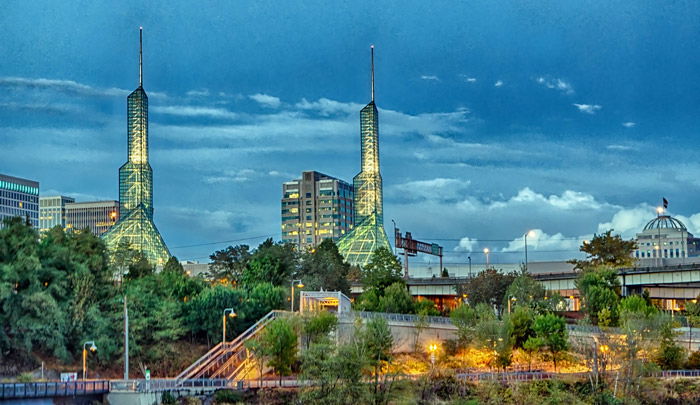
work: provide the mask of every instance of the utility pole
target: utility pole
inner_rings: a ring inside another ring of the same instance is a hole
[[[124,380],[129,380],[129,323],[128,319],[127,298],[125,294],[124,299]]]

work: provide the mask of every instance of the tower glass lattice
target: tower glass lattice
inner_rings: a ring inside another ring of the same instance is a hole
[[[383,247],[389,249],[390,245],[383,226],[383,197],[382,178],[380,172],[378,137],[379,139],[378,111],[374,101],[374,78],[373,47],[372,50],[372,101],[360,111],[361,161],[361,171],[353,179],[355,192],[354,197],[354,204],[355,216],[353,230],[340,240],[338,244],[339,251],[346,259],[351,264],[362,266],[367,264],[375,250]]]
[[[113,251],[123,244],[128,244],[132,249],[142,252],[151,263],[158,264],[164,264],[170,256],[169,252],[153,221],[153,193],[152,170],[149,163],[148,148],[148,97],[142,86],[142,75],[140,74],[140,86],[127,97],[127,131],[128,157],[127,161],[119,170],[120,220],[103,237],[109,249]],[[141,56],[139,67],[141,73]]]

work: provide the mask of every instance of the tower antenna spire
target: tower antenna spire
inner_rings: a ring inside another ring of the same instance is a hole
[[[141,88],[143,83],[142,60],[142,33],[143,27],[140,27],[139,36],[139,85]]]
[[[372,43],[371,48],[371,101],[374,102],[375,96],[375,92],[374,71],[374,46]]]

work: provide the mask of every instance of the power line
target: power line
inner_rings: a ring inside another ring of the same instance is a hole
[[[244,238],[221,241],[202,243],[199,244],[185,245],[170,247],[173,249],[184,248],[204,246],[227,243],[243,241],[255,239],[268,238],[273,236],[268,234],[264,235],[255,236]]]

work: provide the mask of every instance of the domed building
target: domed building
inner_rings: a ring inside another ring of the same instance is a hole
[[[684,259],[699,255],[698,248],[700,245],[700,239],[696,238],[689,232],[684,224],[679,220],[668,215],[659,215],[647,223],[642,232],[638,233],[636,237],[637,249],[634,253],[634,257],[640,260],[663,260],[664,263],[658,264],[679,264],[686,263]],[[680,259],[678,260],[665,260],[667,259]]]

